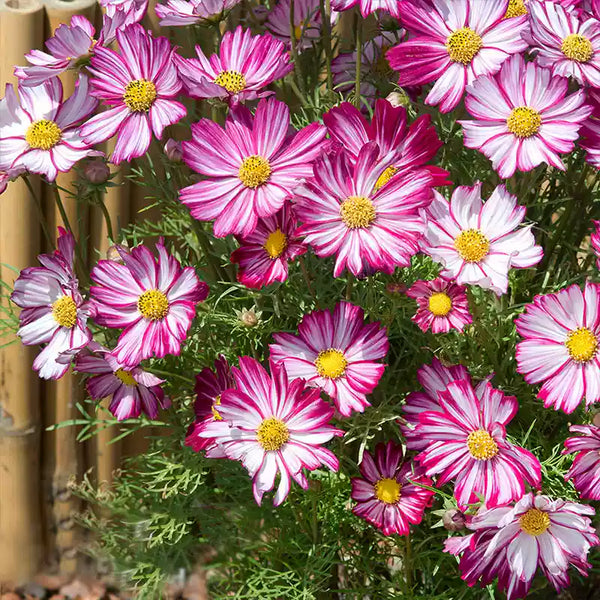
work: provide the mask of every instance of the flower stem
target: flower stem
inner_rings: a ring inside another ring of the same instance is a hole
[[[330,0],[320,0],[320,9],[322,24],[322,36],[326,62],[327,82],[327,89],[331,94],[333,91],[333,82],[331,65],[332,61],[333,49],[331,43],[331,9]]]
[[[23,179],[33,199],[36,206],[41,227],[45,237],[48,245],[48,249],[54,248],[55,244],[53,239],[50,235],[46,222],[46,220],[40,198],[36,194],[34,189],[29,179],[29,175],[23,175]]]
[[[308,291],[315,301],[316,308],[318,308],[319,304],[317,295],[316,295],[312,286],[308,271],[305,264],[302,255],[298,259],[305,283],[306,283]]]
[[[354,103],[356,107],[360,109],[361,101],[361,79],[362,57],[362,19],[357,8],[356,19],[356,57],[355,80]]]
[[[302,75],[301,68],[298,57],[297,42],[295,32],[295,0],[290,0],[290,51],[294,66],[294,73],[304,106],[306,104],[306,92]]]
[[[112,223],[110,215],[102,197],[99,191],[97,191],[96,194],[97,201],[103,214],[106,223],[108,238],[114,243],[115,241],[113,233]]]

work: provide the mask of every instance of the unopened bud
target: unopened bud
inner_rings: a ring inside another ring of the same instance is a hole
[[[181,142],[175,140],[171,138],[166,141],[164,148],[165,154],[168,159],[174,162],[180,162],[183,156]]]
[[[95,159],[87,162],[84,166],[84,175],[89,182],[93,184],[101,184],[107,181],[110,176],[110,169],[106,163],[100,159]]]
[[[442,518],[443,524],[445,528],[449,531],[454,532],[462,530],[465,528],[466,520],[465,514],[456,509],[448,509],[444,514]]]
[[[408,107],[410,104],[410,100],[406,93],[400,92],[391,92],[385,99],[394,107],[401,107],[399,106]]]
[[[108,260],[122,264],[125,264],[120,253],[124,251],[128,251],[127,247],[123,245],[112,245],[107,249],[106,256],[107,260]]]
[[[259,323],[259,319],[254,310],[242,310],[239,316],[241,323],[246,327],[250,328],[254,327]]]

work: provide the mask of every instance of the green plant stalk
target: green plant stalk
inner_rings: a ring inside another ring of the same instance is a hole
[[[107,233],[109,238],[113,243],[115,242],[112,225],[111,217],[100,192],[96,190],[96,197],[98,205],[99,205],[104,217],[107,229]]]
[[[361,79],[362,57],[362,20],[357,7],[356,30],[356,70],[355,79],[354,102],[355,106],[360,109],[361,99]]]
[[[297,43],[295,32],[295,0],[290,0],[290,49],[291,55],[294,65],[294,74],[303,104],[306,105],[306,90],[298,56]]]
[[[322,18],[322,24],[321,28],[325,58],[327,78],[327,88],[330,93],[333,93],[333,79],[331,66],[333,53],[331,30],[331,5],[330,0],[320,0],[320,11]]]
[[[55,243],[49,233],[42,205],[40,200],[37,196],[29,179],[29,175],[24,175],[23,179],[27,187],[36,206],[41,227],[47,242],[49,250],[50,249],[55,247]]]

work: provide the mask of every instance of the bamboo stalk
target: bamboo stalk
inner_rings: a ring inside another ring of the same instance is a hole
[[[39,380],[32,371],[32,362],[39,349],[25,347],[16,339],[14,344],[0,350],[0,546],[0,584],[23,583],[33,576],[39,567],[43,553],[39,482],[40,416]],[[37,207],[22,179],[9,184],[0,201],[0,262],[20,269],[33,265],[39,249],[40,230]],[[36,0],[0,0],[0,85],[3,90],[7,82],[14,83],[13,65],[25,63],[23,54],[43,44],[43,6]],[[17,275],[6,267],[0,266],[1,279],[11,285]],[[32,179],[32,189],[39,194],[39,180]]]

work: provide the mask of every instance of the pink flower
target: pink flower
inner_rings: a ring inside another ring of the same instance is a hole
[[[553,75],[575,78],[580,84],[588,84],[594,87],[600,87],[600,22],[593,18],[584,15],[580,18],[573,12],[556,3],[535,1],[530,3],[530,33],[525,34],[525,38],[531,45],[536,57],[536,61],[540,66],[551,68]]]
[[[358,503],[352,508],[353,513],[380,529],[384,535],[409,535],[410,525],[421,523],[425,509],[431,502],[434,492],[419,486],[419,484],[431,486],[432,481],[410,462],[402,462],[402,447],[390,441],[385,444],[378,444],[375,450],[375,457],[365,451],[360,467],[362,478],[352,478],[352,499]]]
[[[299,51],[309,48],[319,39],[321,28],[321,16],[319,10],[319,0],[294,0],[294,39]],[[291,0],[280,0],[270,12],[266,22],[266,26],[274,36],[284,42],[289,46],[290,42],[290,10]],[[336,22],[337,13],[331,12],[331,22]]]
[[[544,382],[537,397],[544,401],[544,406],[569,413],[573,412],[585,397],[586,407],[600,401],[600,356],[598,352],[600,344],[600,285],[586,281],[584,292],[578,285],[572,285],[554,294],[537,295],[515,322],[517,331],[524,341],[519,342],[516,349],[517,369],[529,384]]]
[[[525,483],[538,487],[541,481],[541,465],[535,456],[526,450],[507,441],[505,428],[519,410],[516,397],[506,396],[487,382],[479,398],[469,381],[464,379],[450,382],[444,390],[438,392],[439,410],[421,412],[414,435],[428,441],[428,445],[415,459],[425,468],[427,476],[440,475],[436,483],[441,486],[451,480],[455,481],[454,495],[461,510],[470,504],[478,502],[478,494],[482,496],[487,506],[497,506],[520,498],[525,492]]]
[[[371,141],[378,143],[381,162],[392,161],[375,185],[379,189],[394,176],[405,175],[410,172],[428,171],[432,176],[432,185],[439,186],[451,183],[448,179],[449,173],[439,167],[425,164],[434,158],[437,151],[442,145],[429,115],[423,115],[418,118],[407,128],[407,111],[403,106],[393,107],[388,100],[378,99],[375,103],[373,118],[370,124],[358,109],[348,102],[344,102],[325,113],[323,120],[333,141],[339,143],[348,154],[356,161],[364,145]]]
[[[427,171],[409,172],[404,176],[394,178],[378,189],[377,184],[390,163],[379,161],[380,149],[374,141],[363,145],[355,165],[344,151],[323,155],[315,161],[313,168],[314,176],[296,189],[294,200],[298,219],[303,223],[298,232],[320,257],[335,255],[334,277],[338,277],[346,267],[358,277],[367,269],[392,273],[397,266],[406,267],[418,249],[424,226],[420,210],[428,206],[432,198],[432,177]]]
[[[140,22],[146,14],[148,6],[148,0],[100,0],[100,4],[105,10],[107,15],[114,17],[118,12],[132,13],[135,23]]]
[[[128,367],[118,362],[108,349],[103,348],[98,344],[93,342],[88,346],[100,356],[82,353],[78,356],[75,367],[78,372],[94,374],[86,380],[86,388],[89,394],[93,399],[98,400],[112,396],[109,408],[110,412],[119,420],[138,418],[142,412],[151,419],[155,419],[158,415],[158,407],[165,409],[170,406],[170,399],[166,397],[161,387],[163,380],[148,372],[138,367]]]
[[[227,12],[240,2],[240,0],[168,0],[163,4],[157,4],[155,8],[156,13],[160,19],[160,26],[184,26],[196,24],[203,22],[219,22],[224,18]]]
[[[178,68],[187,93],[194,98],[215,98],[230,99],[232,103],[254,99],[268,95],[273,92],[258,92],[263,88],[288,74],[293,68],[284,43],[267,34],[252,36],[251,31],[238,26],[234,32],[229,31],[224,34],[220,47],[219,56],[215,54],[207,58],[199,46],[195,46],[198,59],[185,59],[177,57]]]
[[[597,265],[600,270],[600,221],[593,221],[596,228],[595,232],[591,236],[591,243],[597,257]]]
[[[181,86],[173,60],[174,50],[167,39],[163,37],[155,38],[138,24],[134,24],[116,33],[121,54],[104,47],[96,48],[89,70],[92,74],[92,94],[113,108],[93,116],[82,128],[82,135],[87,142],[93,144],[99,143],[117,135],[117,139],[111,161],[117,163],[141,156],[147,151],[151,141],[152,131],[157,138],[161,138],[164,128],[177,122],[187,113],[183,104],[174,100]]]
[[[446,333],[452,329],[462,331],[465,325],[472,323],[472,317],[469,311],[468,301],[465,287],[439,277],[431,281],[418,281],[406,292],[408,296],[417,300],[418,308],[416,313],[412,318],[423,332],[431,329],[432,333]]]
[[[201,373],[197,375],[195,388],[196,398],[194,405],[195,421],[189,428],[185,440],[185,445],[192,448],[196,453],[205,450],[207,458],[225,458],[226,454],[217,442],[218,438],[229,435],[229,425],[222,417],[219,411],[222,395],[225,390],[235,388],[235,383],[232,376],[230,367],[225,357],[220,355],[214,364],[215,370],[208,368],[203,369]]]
[[[96,100],[88,94],[88,78],[81,74],[73,93],[64,103],[62,84],[57,78],[53,78],[38,86],[28,87],[18,84],[20,105],[12,86],[7,84],[5,96],[0,102],[0,169],[9,171],[22,170],[45,175],[49,181],[54,181],[59,172],[68,172],[75,163],[85,157],[100,154],[92,149],[90,144],[83,141],[80,132],[80,123],[93,112],[97,104]]]
[[[520,36],[527,26],[527,17],[524,15],[509,19],[504,19],[507,8],[507,0],[491,0],[484,2],[477,0],[439,0],[432,5],[424,2],[404,3],[402,7],[402,24],[415,36],[390,50],[387,54],[391,67],[399,72],[399,86],[420,85],[436,81],[424,102],[431,105],[440,105],[440,112],[449,112],[459,104],[466,86],[481,76],[495,73],[509,56],[521,52],[527,48],[527,44]]]
[[[288,263],[306,252],[306,247],[294,236],[296,225],[291,206],[284,205],[282,209],[273,216],[260,219],[253,233],[246,237],[239,240],[240,247],[231,254],[231,261],[239,264],[238,281],[248,287],[253,288],[260,288],[271,284],[276,281],[284,282],[288,276]]]
[[[23,167],[9,168],[6,165],[2,166],[2,160],[0,160],[0,195],[7,189],[8,183],[14,180],[20,176],[25,170]]]
[[[591,107],[585,105],[585,93],[581,90],[568,95],[568,80],[558,77],[553,77],[551,71],[538,66],[534,63],[526,63],[519,54],[507,61],[495,77],[488,76],[479,78],[469,87],[465,105],[468,111],[477,120],[469,121],[459,121],[463,127],[465,147],[477,149],[490,159],[494,168],[502,178],[512,177],[516,170],[528,171],[545,162],[561,170],[565,168],[558,154],[572,151],[581,123],[591,114]]]
[[[152,357],[161,358],[169,354],[179,355],[181,342],[185,340],[195,314],[196,304],[208,296],[208,286],[198,279],[192,266],[181,268],[179,261],[168,252],[160,239],[156,246],[158,251],[158,262],[145,246],[136,246],[130,253],[121,248],[117,249],[124,264],[109,260],[100,260],[91,273],[91,279],[96,283],[90,289],[97,312],[95,319],[99,325],[114,328],[124,328],[113,354],[118,362],[126,367],[136,367],[142,360]]]
[[[350,9],[359,4],[361,15],[366,18],[369,15],[379,10],[390,13],[393,16],[397,18],[404,14],[402,11],[407,2],[403,2],[402,0],[332,0],[331,5],[334,10],[341,11],[345,11]]]
[[[43,254],[38,257],[41,267],[32,267],[23,269],[15,282],[11,300],[22,309],[20,316],[20,328],[17,333],[25,345],[47,344],[33,362],[33,367],[43,379],[58,379],[66,373],[73,357],[91,341],[92,336],[86,322],[92,311],[90,305],[83,301],[73,267],[73,261],[75,240],[71,234],[59,226],[58,248],[53,255]]]
[[[523,598],[528,594],[534,576],[538,567],[558,591],[569,586],[568,567],[572,565],[585,576],[589,567],[587,556],[590,548],[600,543],[587,515],[594,515],[594,509],[588,506],[562,500],[552,500],[546,496],[529,493],[523,496],[515,505],[481,510],[472,519],[468,526],[476,532],[463,538],[450,538],[446,543],[446,551],[456,555],[462,554],[459,566],[464,580],[471,586],[481,579],[481,585],[487,585],[498,575],[498,589],[507,593],[507,600]]]
[[[388,342],[385,328],[381,328],[379,323],[365,324],[363,309],[346,302],[341,302],[336,305],[333,315],[329,310],[316,311],[305,315],[298,327],[298,336],[283,332],[274,334],[275,344],[270,345],[271,360],[278,364],[283,364],[291,380],[302,378],[308,385],[323,389],[333,400],[341,415],[350,416],[352,411],[361,412],[370,404],[366,397],[376,388],[386,366],[377,361],[385,356],[388,350]]]
[[[339,463],[334,454],[322,446],[334,437],[343,435],[343,431],[328,424],[333,415],[333,410],[319,397],[320,391],[306,389],[302,380],[288,382],[285,367],[270,363],[271,375],[253,358],[244,356],[239,359],[240,368],[232,368],[236,388],[223,391],[219,412],[223,420],[231,426],[229,432],[218,440],[229,459],[241,461],[252,479],[254,496],[257,503],[261,504],[263,495],[274,488],[276,475],[280,475],[279,484],[273,499],[274,505],[279,506],[288,495],[292,478],[305,490],[309,485],[303,470],[315,470],[323,465],[334,471],[338,471]]]
[[[248,109],[240,105],[231,110],[224,129],[210,119],[203,119],[192,126],[192,140],[183,142],[183,159],[190,167],[207,178],[180,191],[180,201],[190,208],[192,216],[199,220],[215,220],[214,233],[218,238],[231,234],[247,237],[255,230],[259,218],[270,217],[280,210],[300,179],[311,174],[312,162],[321,150],[326,132],[322,125],[314,123],[288,137],[289,109],[284,103],[273,99],[260,100],[254,118]]]
[[[587,151],[586,161],[598,169],[600,169],[600,90],[589,88],[587,91],[587,99],[593,108],[592,115],[584,122],[580,131],[582,139],[580,146]]]
[[[455,189],[449,202],[437,192],[427,211],[427,225],[422,250],[444,266],[443,277],[456,280],[458,284],[470,284],[493,290],[498,296],[506,293],[508,286],[508,271],[512,268],[526,268],[534,266],[541,260],[543,252],[541,247],[535,244],[535,239],[531,231],[531,226],[519,227],[525,216],[525,207],[518,205],[516,197],[508,192],[503,185],[497,187],[485,204],[481,198],[481,183],[477,182],[473,187],[460,186]]]
[[[572,425],[569,431],[582,435],[569,438],[565,441],[565,449],[562,454],[576,454],[575,460],[564,479],[571,480],[582,498],[593,500],[600,500],[600,427],[592,425]]]

